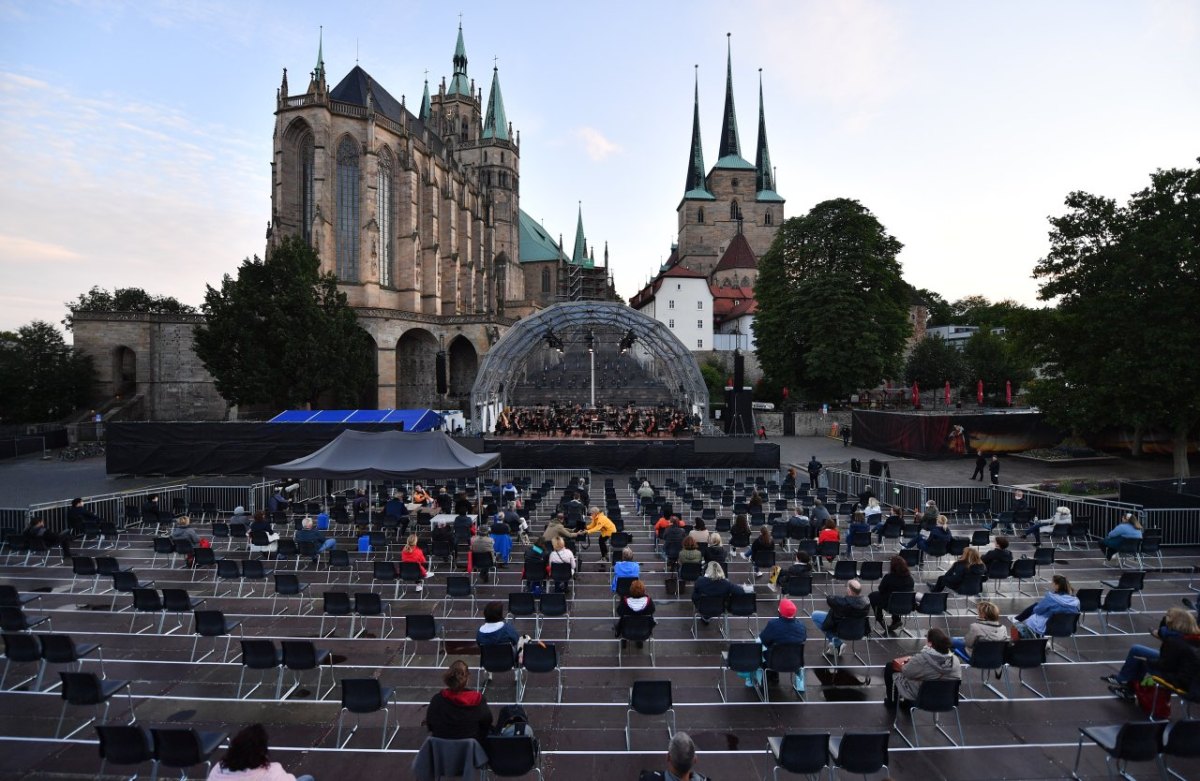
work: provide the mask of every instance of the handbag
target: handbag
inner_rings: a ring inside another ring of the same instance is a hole
[[[1140,708],[1145,715],[1154,720],[1166,720],[1170,718],[1172,692],[1167,690],[1160,693],[1160,687],[1152,682],[1152,679],[1148,676],[1134,684],[1134,692],[1135,698]]]

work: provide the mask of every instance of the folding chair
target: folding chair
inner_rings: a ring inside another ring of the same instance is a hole
[[[758,642],[732,642],[722,654],[721,678],[717,680],[717,689],[723,702],[729,702],[729,691],[727,673],[731,671],[741,676],[748,676],[753,688],[756,694],[762,699],[756,682],[759,671],[763,668],[762,648]]]
[[[1121,777],[1128,778],[1127,768],[1129,761],[1158,761],[1166,722],[1146,722],[1136,721],[1121,725],[1080,727],[1076,756],[1071,778],[1079,779],[1079,765],[1085,738],[1099,746],[1105,753],[1105,766],[1110,778],[1112,777],[1112,761],[1116,759],[1117,769]]]
[[[627,751],[631,749],[631,714],[636,713],[648,716],[665,715],[667,720],[668,738],[673,737],[675,730],[675,713],[673,708],[671,680],[639,680],[634,681],[630,690],[629,705],[626,715],[625,734]]]
[[[130,681],[103,679],[91,673],[79,672],[59,672],[62,685],[61,695],[63,704],[54,737],[68,740],[83,729],[97,721],[95,715],[83,724],[64,736],[61,732],[68,706],[86,706],[94,708],[103,704],[104,708],[100,721],[107,722],[112,697],[122,689],[126,692],[129,711],[129,720],[126,724],[133,724],[135,719]]]
[[[965,741],[958,709],[959,693],[961,681],[950,679],[942,680],[926,680],[921,682],[916,699],[909,707],[909,714],[913,729],[913,737],[911,741],[899,726],[899,706],[893,722],[893,728],[910,747],[919,748],[919,731],[915,715],[918,710],[933,714],[933,727],[955,746],[965,745]],[[953,712],[958,725],[959,742],[955,741],[945,730],[940,723],[940,713]]]
[[[399,731],[400,725],[398,717],[394,730],[388,735],[388,725],[391,707],[395,706],[394,688],[383,688],[378,679],[372,678],[347,678],[340,681],[342,689],[336,745],[343,750],[359,729],[361,716],[382,711],[384,715],[380,750],[386,750]],[[355,714],[355,724],[346,736],[345,741],[342,740],[344,720],[347,713]]]
[[[555,702],[561,704],[563,687],[562,676],[562,670],[558,663],[558,658],[556,647],[553,643],[543,643],[536,641],[526,643],[523,648],[522,666],[518,670],[518,682],[517,703],[521,702],[526,692],[529,674],[540,674],[555,673],[557,680],[557,690]]]
[[[434,666],[439,666],[446,655],[445,642],[441,627],[437,624],[433,615],[427,614],[410,614],[405,616],[405,634],[401,657],[401,666],[407,666],[413,662],[417,653],[416,643],[424,641],[434,641],[435,647]],[[413,650],[411,655],[406,652],[410,642],[413,643]]]

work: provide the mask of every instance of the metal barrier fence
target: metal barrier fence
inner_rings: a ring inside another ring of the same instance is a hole
[[[187,485],[187,500],[189,504],[202,504],[211,503],[215,505],[219,513],[230,515],[234,509],[240,506],[248,510],[253,508],[251,486]]]
[[[584,481],[590,485],[591,479],[591,471],[584,469],[509,469],[501,468],[488,471],[488,479],[502,485],[507,480],[528,479],[531,487],[538,488],[548,481],[552,483],[554,488],[564,488],[574,481]]]
[[[24,508],[0,508],[0,530],[6,531],[21,531],[26,527],[28,520],[28,510]]]
[[[1023,489],[1002,485],[992,486],[991,509],[993,513],[1011,510],[1014,491],[1022,491],[1025,499],[1037,518],[1048,519],[1054,514],[1057,507],[1064,506],[1070,509],[1073,520],[1077,522],[1087,521],[1091,535],[1103,537],[1118,524],[1125,513],[1141,514],[1142,506],[1108,500],[1057,494],[1031,489]],[[1192,542],[1179,544],[1197,544],[1194,537]]]
[[[779,470],[731,469],[638,469],[634,475],[639,481],[648,479],[653,486],[660,488],[670,481],[678,485],[685,485],[695,482],[703,481],[717,485],[725,485],[730,481],[746,483],[756,483],[761,479],[764,483],[781,480]]]
[[[925,501],[933,500],[942,513],[953,513],[961,505],[983,502],[991,503],[991,493],[988,485],[981,485],[977,486],[925,486]]]
[[[1163,531],[1163,545],[1200,545],[1200,508],[1150,508],[1142,511],[1143,521],[1147,528],[1157,528]]]
[[[162,512],[169,512],[177,498],[186,504],[189,488],[183,484],[153,487],[93,496],[83,497],[83,504],[86,510],[106,520],[124,524],[126,506],[135,506],[140,509],[149,497],[156,494],[159,498],[159,506]],[[70,506],[70,499],[29,505],[27,513],[28,518],[41,517],[46,521],[47,528],[57,532],[66,528],[67,511]]]
[[[868,487],[883,505],[900,506],[909,511],[923,506],[926,499],[926,486],[919,484],[885,477],[853,472],[840,468],[826,467],[824,473],[828,479],[830,493],[844,493],[849,497],[856,497]]]

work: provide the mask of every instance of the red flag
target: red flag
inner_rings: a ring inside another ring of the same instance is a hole
[[[920,392],[918,383],[915,380],[912,387],[912,392],[913,402],[914,408],[920,408]]]
[[[1012,386],[1011,381],[1006,381],[1006,406],[1012,406]]]
[[[951,385],[949,381],[946,381],[945,385],[944,396],[945,403],[948,407],[951,402]]]
[[[783,400],[787,400],[789,396],[789,389],[785,386],[782,390],[782,396]]]
[[[982,380],[979,380],[977,386],[977,401],[981,406],[984,400],[984,385]]]

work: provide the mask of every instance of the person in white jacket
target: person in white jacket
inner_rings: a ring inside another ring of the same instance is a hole
[[[244,728],[231,739],[228,749],[223,759],[213,767],[208,777],[208,781],[314,781],[313,776],[305,774],[298,777],[284,770],[280,763],[271,761],[269,753],[267,732],[262,724],[255,723]]]

